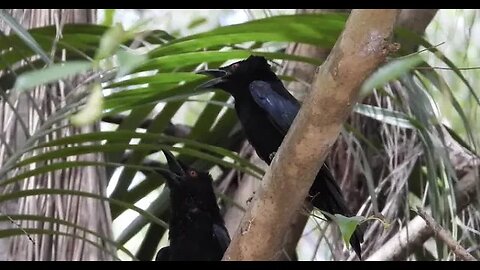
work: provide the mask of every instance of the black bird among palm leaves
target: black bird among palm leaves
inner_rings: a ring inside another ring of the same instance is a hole
[[[300,108],[300,104],[287,90],[281,81],[271,69],[266,59],[259,56],[251,56],[245,60],[240,61],[219,69],[203,70],[198,73],[215,77],[197,88],[200,89],[211,89],[215,88],[223,90],[232,95],[235,101],[235,109],[247,137],[261,159],[270,164],[274,155],[281,144]],[[346,216],[352,216],[347,206],[339,186],[333,177],[328,167],[324,164],[317,175],[315,180],[309,191],[309,197],[314,207],[333,214],[340,214]],[[361,260],[361,244],[363,240],[363,230],[358,226],[349,242]]]
[[[167,159],[169,171],[159,170],[158,172],[165,177],[168,186],[170,190],[171,217],[169,227],[169,234],[170,246],[162,248],[156,255],[156,261],[218,261],[222,259],[224,253],[230,242],[230,238],[217,204],[212,184],[212,177],[207,173],[194,170],[177,161],[173,155],[164,149],[164,153]]]

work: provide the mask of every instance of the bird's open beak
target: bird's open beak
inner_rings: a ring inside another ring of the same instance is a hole
[[[170,186],[179,184],[181,179],[182,178],[186,175],[184,170],[181,165],[175,158],[173,154],[167,150],[163,149],[165,150],[162,150],[167,160],[168,166],[169,166],[169,170],[158,170],[158,173],[165,177],[166,180],[168,185]]]
[[[196,89],[208,89],[215,88],[221,83],[225,82],[225,78],[228,74],[228,72],[223,70],[217,69],[209,69],[207,70],[201,70],[196,72],[196,74],[208,75],[209,76],[214,77],[214,78],[198,86]]]

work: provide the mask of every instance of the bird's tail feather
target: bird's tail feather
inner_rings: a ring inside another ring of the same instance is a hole
[[[311,201],[313,206],[323,211],[333,214],[340,214],[346,216],[352,216],[352,215],[347,206],[339,186],[333,177],[326,165],[324,165],[319,172],[310,190]],[[350,244],[361,261],[361,244],[363,241],[363,229],[358,225],[350,240]]]

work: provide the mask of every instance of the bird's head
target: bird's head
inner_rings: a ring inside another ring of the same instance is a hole
[[[161,170],[157,171],[166,179],[166,182],[171,192],[172,198],[182,204],[188,203],[189,204],[194,204],[198,206],[216,204],[216,198],[213,191],[212,183],[212,179],[209,173],[201,172],[190,168],[176,159],[172,153],[166,150],[162,150],[167,160],[169,170]]]
[[[197,89],[212,89],[217,88],[233,94],[237,91],[244,91],[252,81],[257,80],[274,81],[279,79],[272,70],[266,59],[263,57],[253,55],[244,60],[239,61],[218,69],[210,69],[198,71],[197,74],[205,74],[213,77],[214,78],[197,87]]]

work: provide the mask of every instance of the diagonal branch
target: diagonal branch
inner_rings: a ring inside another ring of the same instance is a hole
[[[224,256],[224,260],[267,260],[278,259],[280,255],[285,233],[288,229],[288,220],[300,210],[308,191],[330,148],[338,136],[342,126],[357,99],[358,91],[363,81],[384,61],[389,52],[389,44],[398,10],[353,10],[349,18],[344,31],[337,42],[328,58],[319,71],[314,80],[313,89],[303,105],[263,179],[262,184]]]
[[[309,64],[291,61],[284,66],[284,73],[287,75],[294,75],[298,81],[291,81],[288,85],[288,90],[298,98],[302,102],[304,97],[310,90],[310,85],[315,74],[315,70],[316,66]],[[399,27],[405,28],[421,36],[434,17],[438,10],[436,9],[402,9],[396,22],[396,28]],[[284,249],[292,258],[295,253],[298,241],[301,237],[308,218],[305,214],[301,213],[291,220],[292,228],[288,234],[289,236],[285,243]],[[291,54],[315,58],[325,60],[331,49],[308,44],[298,43],[294,43],[287,46],[287,51]],[[351,191],[355,185],[355,181],[361,181],[360,179],[356,180],[351,173],[351,180],[347,182],[341,181],[342,185],[346,185],[348,188],[344,190],[346,198],[360,198],[357,193]],[[351,10],[347,9],[297,9],[297,13],[320,13],[341,12],[349,14]],[[350,206],[352,210],[359,209],[353,201]],[[416,48],[415,44],[410,44],[410,52],[413,52]],[[395,41],[401,43],[403,47],[407,41],[395,39]],[[336,172],[343,172],[346,168],[335,168]]]
[[[418,215],[424,219],[426,223],[433,233],[435,237],[439,239],[445,243],[457,256],[464,260],[469,261],[476,261],[476,259],[471,255],[456,241],[451,237],[449,233],[428,214],[421,208],[417,208]]]
[[[403,229],[391,238],[386,243],[367,259],[367,261],[393,261],[403,259],[420,246],[432,236],[432,232],[423,219],[419,215],[410,221]],[[455,186],[455,195],[457,208],[457,212],[460,212],[468,206],[476,197],[479,180],[476,168],[474,168],[459,181]],[[427,207],[426,211],[428,214],[429,210]]]

